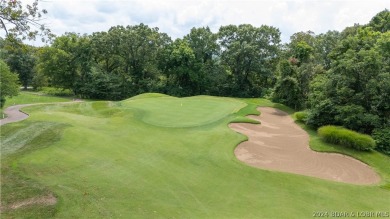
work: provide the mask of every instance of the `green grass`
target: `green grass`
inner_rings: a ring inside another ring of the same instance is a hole
[[[5,107],[21,104],[36,103],[45,103],[60,102],[64,102],[72,100],[72,97],[62,97],[52,96],[37,92],[27,91],[21,91],[18,96],[15,96],[11,98],[7,98],[5,105]]]
[[[3,114],[3,109],[4,109],[10,106],[15,105],[21,104],[36,103],[46,103],[61,102],[65,102],[70,101],[73,99],[70,97],[60,97],[47,95],[39,92],[25,91],[21,91],[18,95],[11,98],[7,98],[5,104],[5,105],[2,110],[1,108],[0,111],[0,117],[2,118],[7,116]]]
[[[38,206],[3,212],[1,218],[25,218],[32,214],[31,218],[194,218],[311,218],[314,211],[389,211],[390,201],[390,192],[386,187],[389,182],[389,159],[377,153],[373,153],[361,155],[350,152],[373,166],[384,178],[384,182],[378,185],[368,186],[360,186],[334,182],[298,175],[262,170],[247,166],[236,159],[232,150],[247,137],[230,130],[227,125],[230,121],[242,119],[246,113],[254,114],[256,105],[279,107],[294,112],[287,108],[262,99],[238,100],[203,96],[187,98],[175,98],[164,96],[144,95],[120,102],[87,102],[69,105],[46,105],[24,108],[32,116],[27,120],[13,124],[2,125],[1,141],[9,141],[8,145],[16,145],[20,149],[11,150],[7,146],[8,155],[2,155],[2,180],[6,169],[9,173],[7,186],[2,183],[2,204],[8,204],[24,198],[54,193],[59,201],[55,208],[48,206]],[[347,150],[315,142],[325,150]],[[53,128],[45,130],[40,130],[45,123]],[[18,191],[20,184],[26,185],[24,190]],[[29,136],[23,140],[16,135]]]
[[[247,104],[233,99],[202,96],[198,96],[185,98],[180,98],[165,96],[166,97],[157,96],[157,98],[135,98],[119,102],[122,108],[137,110],[139,112],[138,116],[143,122],[157,126],[176,128],[201,126],[213,123],[224,118],[229,115],[238,111]]]
[[[345,127],[326,125],[328,126],[323,126],[318,129],[318,135],[322,137],[325,142],[337,144],[339,145],[353,148],[357,150],[369,151],[374,149],[376,146],[376,144],[374,140],[371,136],[363,134],[344,128]]]

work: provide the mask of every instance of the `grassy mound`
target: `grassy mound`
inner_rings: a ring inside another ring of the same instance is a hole
[[[167,96],[155,95],[151,96],[147,95],[142,95],[148,98],[132,98],[121,102],[121,106],[128,109],[135,109],[139,111],[139,115],[143,122],[157,126],[176,128],[200,126],[215,122],[237,111],[246,105],[245,103],[235,100],[226,98],[220,98],[201,96],[182,98],[171,97]],[[154,96],[159,97],[158,99],[152,97]]]
[[[318,129],[318,134],[327,142],[342,145],[353,148],[359,150],[371,150],[375,148],[376,144],[374,140],[368,135],[361,134],[351,130],[342,127],[327,125],[329,126],[324,126]]]
[[[133,100],[138,99],[149,98],[164,97],[169,97],[171,96],[159,93],[143,93],[145,94],[140,94],[129,99],[127,100]]]

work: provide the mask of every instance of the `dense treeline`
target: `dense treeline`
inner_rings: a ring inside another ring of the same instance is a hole
[[[250,97],[261,96],[268,90],[272,88],[275,80],[274,73],[281,52],[280,31],[276,28],[267,26],[255,27],[249,24],[236,26],[232,25],[221,27],[219,33],[212,33],[209,28],[193,28],[189,34],[180,39],[172,40],[167,34],[159,32],[158,28],[151,28],[143,24],[125,27],[121,26],[112,27],[106,32],[97,32],[90,35],[81,35],[74,33],[67,33],[54,39],[50,47],[34,48],[23,45],[11,46],[14,42],[2,42],[3,56],[12,70],[18,73],[24,86],[32,85],[36,88],[47,85],[70,89],[77,95],[87,98],[108,99],[118,100],[146,92],[161,92],[176,96],[187,96],[205,94],[227,96],[235,96]]]
[[[287,105],[297,110],[307,110],[308,116],[306,122],[315,128],[325,125],[340,125],[353,130],[369,134],[374,132],[379,136],[388,136],[380,130],[389,130],[390,118],[390,12],[385,10],[377,14],[367,25],[356,25],[345,28],[342,32],[332,31],[317,35],[312,32],[299,32],[292,35],[288,44],[281,44],[280,31],[276,28],[268,26],[255,27],[249,24],[222,26],[216,34],[207,27],[193,28],[189,34],[180,39],[172,40],[168,35],[146,25],[122,26],[111,27],[108,31],[84,35],[69,33],[56,37],[50,46],[36,48],[7,40],[0,40],[0,58],[6,62],[12,71],[18,73],[21,84],[25,87],[32,86],[37,89],[44,86],[50,86],[73,90],[75,95],[86,98],[119,100],[145,92],[159,92],[176,96],[209,95],[243,97],[265,97]]]

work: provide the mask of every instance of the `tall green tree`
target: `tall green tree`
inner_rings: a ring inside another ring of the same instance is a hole
[[[339,42],[341,37],[339,32],[337,31],[328,31],[328,32],[321,34],[320,34],[315,37],[314,50],[314,54],[315,62],[318,64],[322,65],[324,69],[329,70],[331,66],[331,60],[329,56],[329,55],[333,49],[335,49]]]
[[[390,30],[390,11],[387,9],[385,9],[374,16],[368,24],[367,26],[372,27],[373,30],[376,31],[384,33]]]
[[[187,42],[181,39],[177,39],[166,51],[163,65],[165,66],[163,70],[167,76],[168,83],[167,84],[167,92],[170,94],[180,96],[188,96],[193,95],[198,93],[199,89],[201,76],[199,72],[200,67],[196,61],[195,53],[194,52]]]
[[[294,61],[291,63],[299,66],[303,63],[306,63],[312,60],[314,56],[314,47],[316,40],[314,32],[310,31],[306,31],[308,32],[298,32],[293,34],[290,38],[290,43],[287,44],[287,57]]]
[[[224,74],[220,69],[218,63],[218,58],[220,54],[220,48],[217,42],[218,35],[213,33],[208,27],[204,27],[200,28],[192,28],[189,34],[184,37],[184,42],[185,40],[193,51],[195,56],[195,62],[193,70],[198,72],[198,79],[196,83],[198,84],[198,89],[195,94],[210,94],[215,93],[215,91],[221,89],[221,84],[225,83],[220,74]]]
[[[158,67],[158,56],[165,47],[171,43],[171,39],[166,34],[158,32],[159,28],[151,28],[141,23],[140,25],[130,26],[125,27],[121,26],[112,27],[108,32],[112,36],[112,40],[116,43],[116,50],[118,55],[121,59],[122,64],[121,67],[121,73],[124,81],[128,81],[132,86],[125,86],[132,89],[124,92],[136,94],[150,91],[149,87],[150,83],[149,82],[158,80],[159,74]]]
[[[273,73],[275,69],[275,65],[278,59],[278,55],[280,47],[280,33],[278,29],[273,27],[267,26],[255,27],[249,24],[245,24],[237,26],[235,25],[222,26],[219,30],[219,41],[222,50],[221,59],[222,64],[227,66],[228,74],[231,75],[231,86],[232,88],[231,95],[240,96],[260,96],[263,89],[271,87],[271,83],[273,80]]]
[[[14,40],[14,41],[5,40],[3,47],[4,53],[4,59],[10,68],[11,71],[18,74],[19,79],[25,90],[30,85],[35,73],[34,69],[36,64],[35,49],[34,47],[26,45],[19,41]]]
[[[292,65],[286,60],[281,60],[278,65],[278,77],[273,93],[272,97],[273,101],[277,102],[282,103],[295,109],[299,109],[301,105],[302,97],[301,99],[300,93],[301,93],[299,84],[296,78],[296,68]]]
[[[368,27],[358,29],[357,34],[349,36],[345,39],[331,52],[330,57],[332,61],[331,68],[327,74],[323,96],[325,97],[323,101],[312,107],[312,115],[309,119],[309,123],[315,126],[323,125],[321,121],[326,117],[329,124],[338,124],[361,132],[370,133],[376,128],[388,123],[389,119],[389,101],[387,97],[390,93],[387,87],[389,83],[387,68],[382,64],[386,61],[385,54],[381,51],[382,45],[378,45],[382,40],[382,34]],[[326,108],[324,103],[327,103]]]
[[[6,100],[6,97],[10,97],[15,96],[17,95],[19,91],[18,76],[14,73],[12,73],[7,65],[4,61],[0,59],[0,105],[1,109],[4,105]]]
[[[119,39],[115,37],[113,32],[97,32],[93,33],[90,37],[91,41],[91,46],[90,44],[92,60],[101,70],[105,72],[110,73],[118,72],[118,69],[125,63],[121,62],[121,57],[119,56],[120,50],[118,43]]]
[[[80,94],[79,88],[84,82],[83,80],[90,71],[90,53],[89,38],[85,35],[82,36],[74,33],[67,33],[56,38],[51,46],[52,47],[42,47],[38,53],[39,61],[37,66],[37,70],[48,78],[51,85],[62,88],[71,89],[76,94]]]
[[[56,87],[63,88],[72,89],[75,83],[76,78],[73,70],[74,70],[70,63],[71,63],[71,55],[63,50],[52,47],[48,46],[41,48],[38,52],[39,61],[37,67],[39,74],[45,75],[48,79],[50,84]]]

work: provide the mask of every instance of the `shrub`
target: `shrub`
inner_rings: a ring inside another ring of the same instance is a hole
[[[375,129],[373,132],[372,136],[374,139],[376,143],[376,150],[377,150],[384,153],[388,155],[390,155],[390,128],[385,128],[381,129]]]
[[[335,106],[333,102],[328,99],[323,101],[311,109],[308,115],[307,122],[308,125],[313,127],[316,128],[326,125],[330,125],[331,124],[336,125],[334,124],[339,125],[335,120],[335,116],[337,115],[337,111]]]
[[[71,90],[67,89],[58,88],[50,87],[43,87],[40,91],[45,94],[55,96],[73,96],[74,94]]]
[[[306,111],[302,111],[294,113],[294,117],[295,117],[297,121],[304,122],[308,121],[307,120],[308,114]]]
[[[369,135],[361,134],[351,130],[349,130],[345,128],[337,126],[332,126],[328,125],[330,126],[324,126],[318,129],[318,133],[320,137],[321,137],[327,142],[345,146],[353,148],[359,150],[371,150],[375,148],[376,144],[374,140]]]
[[[337,106],[336,107],[338,115],[335,116],[335,120],[336,120],[338,124],[342,124],[343,127],[363,133],[372,133],[373,129],[376,128],[380,127],[380,117],[377,115],[371,114],[369,113],[361,106],[353,104],[349,104],[351,105]]]

